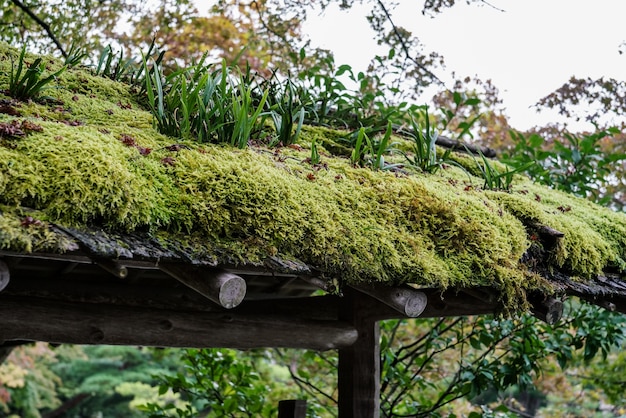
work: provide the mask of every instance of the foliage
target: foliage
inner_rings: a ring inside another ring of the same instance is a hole
[[[246,147],[252,131],[256,128],[268,95],[268,91],[263,92],[258,103],[254,103],[254,86],[247,82],[248,78],[242,74],[235,68],[229,68],[223,61],[220,69],[206,65],[204,57],[200,62],[191,67],[178,70],[164,77],[160,66],[155,62],[153,66],[154,71],[150,72],[144,61],[144,70],[148,75],[145,79],[149,106],[155,118],[157,130],[167,135],[184,139],[196,138],[201,142],[229,143],[240,148]]]
[[[267,83],[269,84],[267,98],[266,107],[273,123],[277,135],[271,144],[280,144],[286,146],[293,144],[297,141],[303,125],[306,113],[305,106],[301,101],[301,96],[306,96],[300,93],[304,91],[297,86],[293,80],[288,79],[282,83],[272,81],[277,77],[274,73]]]
[[[187,350],[182,360],[185,370],[173,376],[164,376],[159,392],[163,394],[170,389],[177,393],[181,393],[181,398],[188,402],[183,406],[178,407],[171,403],[164,406],[151,402],[141,409],[153,418],[170,416],[187,417],[194,417],[200,414],[210,417],[221,417],[268,416],[270,412],[277,405],[270,405],[264,402],[264,396],[267,392],[268,388],[255,371],[253,359],[250,355],[239,360],[237,351],[211,349],[197,350]]]
[[[87,416],[99,411],[106,417],[139,417],[143,415],[131,406],[136,394],[123,391],[128,383],[155,385],[157,381],[151,376],[158,373],[167,373],[178,369],[178,362],[176,353],[160,350],[144,348],[109,346],[86,346],[81,348],[81,352],[74,353],[70,356],[60,356],[59,361],[50,368],[64,382],[60,392],[65,403],[75,399],[83,399],[69,411],[81,416]],[[150,396],[147,392],[142,396]]]
[[[491,162],[479,151],[480,160],[474,157],[477,166],[484,180],[483,189],[488,190],[510,191],[511,186],[515,175],[519,173],[524,173],[531,169],[535,162],[536,161],[529,161],[512,169],[511,169],[506,165],[499,164],[495,162]],[[504,167],[502,169],[497,167]]]
[[[385,170],[392,169],[400,165],[398,164],[387,164],[383,156],[392,152],[394,144],[389,143],[392,133],[392,123],[388,122],[387,128],[382,138],[376,139],[370,139],[366,132],[366,128],[360,128],[357,133],[357,137],[350,159],[353,165],[366,166],[370,167],[374,170]]]
[[[51,366],[57,361],[56,353],[44,343],[37,343],[33,345],[14,348],[12,352],[4,363],[0,367],[0,411],[10,416],[14,414],[27,418],[37,418],[41,417],[40,411],[58,407],[61,403],[58,390],[62,380],[51,370]]]
[[[95,75],[109,78],[115,81],[124,81],[129,79],[129,77],[135,70],[136,65],[132,59],[124,59],[123,50],[120,49],[119,54],[117,57],[111,46],[109,45],[102,49],[94,70]]]
[[[527,137],[520,133],[512,132],[511,134],[515,142],[515,148],[503,156],[504,160],[513,166],[518,170],[523,169],[536,181],[579,196],[588,198],[602,205],[611,205],[613,196],[606,193],[606,186],[621,181],[613,177],[617,163],[621,162],[626,160],[626,153],[606,153],[602,148],[603,141],[613,135],[619,134],[620,130],[615,127],[589,134],[578,135],[565,132],[563,136],[565,141],[555,140],[550,144],[546,143],[545,139],[537,134],[533,134]]]
[[[21,50],[16,69],[14,61],[11,64],[11,71],[9,75],[9,83],[8,94],[12,97],[19,100],[27,100],[37,98],[48,86],[59,75],[65,71],[66,67],[63,67],[55,72],[44,77],[43,74],[46,68],[46,65],[41,58],[37,58],[30,64],[27,63],[25,58],[26,48],[25,45]]]
[[[615,125],[621,123],[623,127],[623,117],[626,112],[626,82],[610,78],[602,77],[598,79],[572,77],[565,83],[553,92],[539,100],[535,107],[539,110],[556,109],[559,114],[576,121],[583,119],[597,126]]]
[[[542,373],[552,361],[557,361],[563,369],[589,363],[599,355],[604,357],[625,341],[626,328],[619,315],[587,305],[570,302],[564,319],[558,324],[550,326],[529,315],[512,318],[502,318],[490,316],[386,321],[381,324],[381,358],[382,364],[381,417],[415,416],[436,417],[465,410],[469,414],[474,408],[457,400],[464,398],[480,403],[487,402],[492,406],[483,405],[480,416],[488,417],[492,408],[506,411],[515,406],[514,397],[507,390],[514,389],[518,394],[532,389],[542,377]],[[332,396],[324,392],[324,388],[332,388],[337,358],[333,355],[309,353],[299,358],[299,367],[293,371],[295,379],[322,403],[334,402]],[[499,402],[506,402],[509,407],[498,407]],[[294,356],[283,361],[296,361]]]
[[[411,146],[412,154],[400,151],[406,160],[409,166],[427,173],[435,174],[444,164],[456,164],[450,159],[451,149],[446,150],[442,155],[438,155],[436,147],[437,134],[431,126],[427,107],[419,114],[410,113],[410,122],[412,129],[408,134],[412,142]],[[418,123],[418,118],[424,121],[424,128]]]
[[[435,95],[432,99],[440,114],[440,130],[448,132],[451,137],[461,140],[490,147],[499,150],[504,149],[512,143],[508,132],[512,129],[509,124],[498,88],[489,80],[485,81],[466,77],[462,79],[456,79],[451,89],[445,89]]]
[[[0,38],[5,42],[16,45],[27,45],[29,49],[47,53],[60,52],[66,58],[74,54],[65,51],[68,47],[85,51],[96,51],[109,43],[116,30],[116,26],[125,20],[123,16],[146,13],[148,9],[144,3],[136,0],[116,0],[104,2],[95,2],[87,0],[70,0],[66,1],[54,0],[43,2],[32,0],[24,0],[20,2],[25,8],[17,7],[16,3],[10,0],[0,1]],[[24,9],[31,11],[29,15]]]

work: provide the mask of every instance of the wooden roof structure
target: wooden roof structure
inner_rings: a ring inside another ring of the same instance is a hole
[[[154,131],[149,114],[141,109],[124,86],[75,70],[63,75],[59,105],[2,101],[0,116],[0,344],[5,348],[28,341],[85,344],[114,344],[181,347],[290,347],[322,350],[340,349],[339,417],[375,417],[378,413],[379,342],[377,321],[381,319],[477,315],[528,309],[549,323],[559,320],[564,297],[576,296],[608,309],[626,313],[626,216],[519,178],[511,192],[489,191],[465,182],[466,174],[452,167],[437,175],[399,175],[352,167],[345,158],[322,152],[327,165],[314,167],[305,162],[307,141],[313,139],[330,151],[336,144],[337,131],[312,128],[303,130],[303,149],[233,151],[219,146],[179,143]],[[10,136],[9,127],[31,128],[28,135]],[[470,168],[473,161],[458,155],[458,161]]]

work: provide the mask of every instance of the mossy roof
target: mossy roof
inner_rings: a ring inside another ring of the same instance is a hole
[[[583,282],[610,270],[624,277],[626,266],[626,216],[583,200],[536,184],[520,176],[516,178],[510,192],[482,190],[483,181],[451,166],[432,174],[385,172],[352,166],[347,158],[331,154],[344,132],[316,127],[304,127],[299,143],[303,149],[254,146],[242,150],[220,145],[186,142],[159,134],[153,127],[151,115],[138,103],[129,86],[94,76],[87,68],[66,70],[45,94],[56,100],[16,103],[0,93],[1,106],[0,123],[31,122],[41,127],[18,139],[5,135],[0,139],[0,250],[20,252],[64,252],[73,248],[66,235],[60,234],[52,226],[126,234],[141,232],[166,245],[173,242],[214,263],[260,264],[269,257],[301,261],[330,280],[348,283],[414,284],[419,287],[460,288],[487,286],[498,290],[509,300],[521,300],[528,289],[550,289],[550,284],[537,272],[557,270]],[[547,226],[565,234],[548,253],[540,270],[526,257],[537,242],[537,225]],[[0,90],[7,87],[11,60],[17,59],[18,51],[0,48]],[[311,140],[323,145],[321,165],[313,166],[307,161]],[[457,156],[458,161],[471,169],[475,163],[470,157]],[[50,72],[61,65],[55,59],[46,58]]]

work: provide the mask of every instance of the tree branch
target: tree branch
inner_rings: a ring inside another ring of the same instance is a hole
[[[393,32],[400,43],[402,49],[404,53],[406,58],[412,62],[420,69],[426,73],[435,80],[439,84],[445,86],[445,85],[433,72],[428,69],[421,63],[417,59],[413,58],[409,50],[408,46],[404,40],[397,27],[393,21],[391,16],[389,12],[384,4],[383,0],[377,0],[377,4],[379,5],[386,17],[387,21],[391,24]]]
[[[38,25],[42,27],[49,37],[57,47],[60,52],[65,59],[68,55],[50,28],[50,26],[42,20],[27,6],[19,0],[11,0],[12,3],[18,7],[25,13],[35,21]]]
[[[42,418],[55,418],[60,416],[64,414],[69,410],[73,408],[79,404],[84,400],[92,396],[87,393],[79,393],[71,398],[65,402],[60,406],[54,410],[46,413],[42,414]]]

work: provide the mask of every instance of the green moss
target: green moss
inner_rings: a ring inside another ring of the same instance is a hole
[[[258,148],[240,150],[229,147],[188,143],[176,153],[165,148],[181,140],[163,136],[153,129],[151,116],[140,108],[125,86],[92,76],[83,70],[70,70],[62,76],[56,95],[63,104],[21,103],[22,116],[42,126],[43,130],[16,140],[0,141],[0,203],[7,208],[0,219],[0,247],[17,251],[34,251],[42,246],[61,246],[47,228],[22,227],[19,215],[6,215],[25,206],[37,211],[40,220],[74,226],[93,225],[116,231],[148,230],[166,246],[180,246],[216,263],[261,263],[270,255],[299,259],[325,272],[325,276],[348,282],[412,283],[420,286],[445,287],[490,286],[500,290],[508,305],[523,303],[526,289],[546,288],[546,284],[519,261],[530,245],[528,226],[539,222],[566,234],[552,255],[554,265],[584,280],[608,267],[626,270],[626,216],[517,178],[511,193],[480,190],[483,181],[453,166],[438,171],[436,175],[388,173],[353,167],[345,156],[350,154],[340,139],[346,132],[309,127],[302,130],[302,144],[315,141],[326,149],[321,166],[314,167],[305,161],[310,151],[286,148],[277,151]],[[476,165],[472,158],[458,156],[456,160],[469,168]],[[138,146],[153,150],[149,155],[141,155]],[[0,59],[0,71],[6,71],[7,60]],[[0,122],[15,118],[0,114]],[[78,120],[79,127],[66,124]]]
[[[51,231],[47,223],[40,220],[37,213],[33,211],[18,210],[0,206],[0,250],[8,250],[28,253],[36,251],[63,252],[76,248],[76,244]],[[26,220],[29,215],[32,219],[32,223]]]

